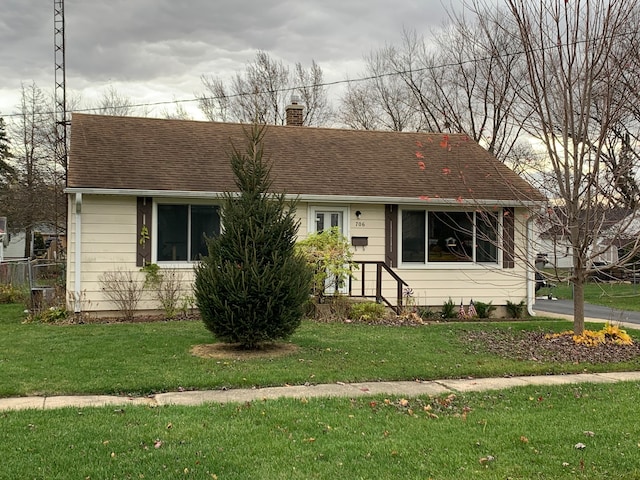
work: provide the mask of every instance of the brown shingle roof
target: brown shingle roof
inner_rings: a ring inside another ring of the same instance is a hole
[[[300,195],[335,195],[343,197],[433,198],[474,200],[527,201],[542,201],[540,193],[465,135],[349,130],[303,127],[268,126],[264,140],[265,152],[272,163],[273,190]],[[68,187],[74,189],[103,189],[156,190],[194,192],[220,192],[233,190],[235,185],[229,164],[229,154],[232,144],[244,151],[247,125],[207,122],[77,114],[72,117],[70,157],[68,167]]]

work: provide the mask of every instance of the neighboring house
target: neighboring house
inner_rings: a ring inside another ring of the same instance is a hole
[[[346,130],[293,126],[302,106],[292,105],[288,110],[289,126],[267,126],[263,148],[272,165],[273,190],[298,199],[299,237],[337,225],[355,248],[355,260],[374,264],[356,271],[352,291],[376,297],[376,261],[388,267],[413,290],[413,303],[439,309],[448,298],[468,304],[471,299],[505,306],[507,301],[533,303],[533,272],[527,259],[535,256],[528,248],[530,210],[544,200],[541,194],[465,135]],[[141,266],[149,262],[183,271],[188,293],[197,256],[207,251],[202,235],[220,232],[220,194],[236,189],[228,156],[233,146],[244,152],[248,125],[190,121],[73,114],[71,130],[71,144],[67,178],[68,210],[67,290],[71,308],[78,312],[112,313],[116,306],[106,298],[100,279],[105,272],[127,269],[142,279]],[[380,294],[394,303],[401,287],[384,268]],[[149,294],[139,306],[148,311],[159,307]]]
[[[43,224],[39,224],[35,227],[29,242],[31,254],[30,257],[43,258],[50,260],[58,260],[61,253],[63,257],[66,247],[66,235],[63,233],[56,233],[54,227]],[[6,247],[4,250],[4,260],[21,260],[25,259],[25,249],[26,235],[24,230],[20,230],[9,234]],[[43,248],[38,248],[34,240],[35,236],[41,236]],[[58,237],[60,240],[60,245],[56,245]]]
[[[630,236],[634,236],[632,221],[636,214],[628,209],[616,208],[601,209],[590,212],[590,218],[582,221],[585,232],[597,233],[589,254],[593,263],[598,264],[610,264],[617,263],[619,259],[618,247],[620,242]],[[537,254],[545,257],[548,262],[546,266],[561,269],[573,269],[573,260],[572,247],[568,237],[568,222],[562,209],[558,207],[547,212],[547,214],[538,218],[535,227],[536,232],[534,248]]]

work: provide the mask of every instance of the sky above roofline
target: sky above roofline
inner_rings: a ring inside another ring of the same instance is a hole
[[[363,56],[388,44],[399,44],[404,29],[427,35],[447,20],[449,11],[459,10],[464,0],[407,0],[399,3],[379,0],[345,2],[334,0],[320,2],[233,0],[210,1],[206,0],[114,0],[107,2],[92,0],[66,0],[65,5],[67,95],[71,102],[95,103],[102,92],[110,86],[137,103],[169,102],[192,99],[195,93],[203,90],[200,77],[207,74],[229,80],[261,51],[292,67],[297,61],[307,68],[314,59],[323,70],[326,83],[361,77],[364,72]],[[36,83],[47,95],[54,92],[54,0],[4,0],[0,22],[0,74],[3,79],[0,89],[0,116],[7,116],[16,110],[19,101],[21,84]],[[150,113],[160,114],[159,110],[174,108],[170,105],[149,107]],[[196,102],[184,102],[187,111],[197,113]],[[339,96],[341,86],[335,86],[328,92],[334,98]]]

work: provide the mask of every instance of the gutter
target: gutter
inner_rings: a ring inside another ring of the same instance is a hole
[[[534,259],[532,251],[533,237],[533,221],[531,217],[527,220],[526,229],[526,256],[525,260],[526,268],[526,272],[525,276],[526,280],[527,304],[527,311],[530,316],[535,317],[537,313],[533,310],[535,302],[535,278]]]
[[[79,314],[82,310],[81,305],[81,274],[82,270],[81,253],[81,248],[82,224],[81,220],[82,202],[82,193],[75,193],[75,238],[74,242],[75,244],[74,267],[75,267],[74,274],[74,312]]]
[[[542,203],[538,201],[511,199],[505,200],[479,199],[435,198],[423,199],[416,197],[403,197],[348,195],[291,194],[285,194],[286,200],[298,200],[306,202],[329,203],[342,203],[391,204],[430,205],[451,205],[499,207],[515,206],[520,207],[537,207]],[[155,190],[143,189],[118,189],[71,187],[65,189],[65,193],[72,194],[105,195],[135,196],[161,198],[184,198],[207,199],[221,198],[225,192]]]

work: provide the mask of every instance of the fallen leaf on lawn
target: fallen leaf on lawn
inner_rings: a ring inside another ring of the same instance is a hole
[[[592,437],[596,434],[594,432],[590,431],[585,431],[583,432],[586,436],[591,437]]]
[[[496,459],[493,456],[489,455],[485,456],[487,457],[483,457],[479,459],[479,463],[482,465],[486,465]]]
[[[581,450],[586,448],[586,445],[582,443],[578,443],[574,445],[575,450],[576,449],[580,449]]]
[[[564,467],[566,467],[570,465],[568,462],[563,462],[562,465]]]
[[[159,449],[163,444],[163,442],[159,440],[156,440],[154,443],[154,448]]]
[[[521,436],[520,439],[521,442],[524,443],[528,443],[529,441],[529,439],[525,436]]]
[[[166,428],[169,429],[171,429],[173,426],[174,425],[170,422],[168,423]]]

